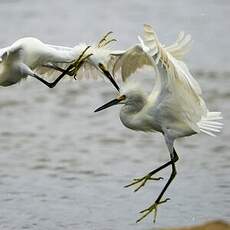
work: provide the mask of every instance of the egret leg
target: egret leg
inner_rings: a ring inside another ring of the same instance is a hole
[[[175,177],[177,173],[175,165],[175,161],[179,159],[178,158],[175,150],[173,147],[173,151],[172,154],[170,153],[171,162],[172,170],[171,174],[167,182],[163,188],[161,192],[157,198],[154,203],[147,208],[141,211],[140,213],[144,214],[136,221],[139,222],[151,213],[154,212],[154,217],[153,221],[155,224],[157,215],[157,209],[159,205],[166,202],[171,199],[168,198],[164,200],[160,200],[162,199],[162,197],[171,183]]]
[[[147,181],[152,180],[158,180],[163,179],[162,177],[154,178],[152,178],[153,175],[165,168],[171,165],[177,161],[178,161],[179,158],[174,148],[173,147],[173,151],[174,155],[173,160],[171,160],[164,164],[158,168],[152,171],[146,175],[140,178],[135,178],[132,183],[128,184],[129,185],[123,186],[126,188],[137,184],[141,184],[133,191],[136,192],[142,187],[146,184]]]
[[[42,66],[52,69],[53,69],[62,73],[66,70],[56,65],[52,64],[47,64]],[[70,76],[72,76],[70,72],[65,73]]]
[[[88,56],[83,57],[85,53],[90,47],[91,46],[87,46],[86,48],[81,54],[75,62],[69,65],[66,69],[61,69],[63,68],[58,67],[58,70],[62,72],[56,79],[52,82],[51,83],[45,80],[39,76],[35,74],[32,76],[34,77],[43,83],[50,88],[54,88],[59,81],[67,74],[71,76],[73,76],[73,74],[75,79],[77,72],[80,68],[84,62],[88,57],[92,55],[93,54],[86,55]],[[53,68],[57,68],[55,65]]]
[[[51,83],[45,80],[39,76],[35,74],[32,76],[34,77],[43,83],[50,88],[54,88],[59,81],[69,72],[72,67],[71,64],[67,69],[62,72],[57,78],[58,79],[56,79],[52,82]]]
[[[55,65],[51,65],[53,67],[50,68],[53,68],[63,73],[64,72],[70,76],[74,76],[75,81],[76,79],[77,72],[85,61],[87,59],[92,55],[94,54],[89,54],[84,57],[84,55],[86,52],[91,46],[87,46],[83,51],[76,61],[75,61],[71,64],[70,65],[67,69],[63,69]],[[49,65],[45,65],[48,67],[51,66]]]
[[[84,55],[86,52],[91,46],[87,46],[83,52],[81,54],[76,61],[72,63],[69,67],[71,66],[70,70],[67,72],[70,72],[70,75],[75,77],[74,78],[76,81],[76,76],[78,71],[82,65],[83,63],[84,65],[85,60],[89,58],[89,57],[93,55],[92,53],[89,54],[84,57]]]
[[[85,57],[81,58],[82,59],[77,61],[73,64],[73,68],[70,72],[70,75],[73,75],[75,80],[76,80],[76,76],[78,71],[84,63],[86,59],[87,59],[94,54],[91,54],[93,53],[86,55]]]

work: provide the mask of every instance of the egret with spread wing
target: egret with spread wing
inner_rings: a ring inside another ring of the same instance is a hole
[[[170,177],[157,198],[154,203],[139,213],[143,215],[136,221],[139,222],[153,211],[154,215],[154,222],[156,221],[157,207],[170,199],[163,199],[163,196],[176,175],[176,168],[175,164],[179,158],[174,147],[175,139],[196,134],[202,132],[214,136],[216,132],[220,132],[223,124],[218,121],[222,118],[220,112],[210,112],[207,108],[202,96],[200,86],[190,73],[185,63],[181,60],[190,47],[191,41],[190,35],[185,35],[184,33],[180,33],[177,40],[173,45],[166,47],[161,44],[151,26],[145,24],[144,29],[144,43],[142,40],[142,50],[146,52],[146,63],[151,63],[152,66],[155,66],[156,74],[156,80],[152,92],[147,97],[141,88],[137,86],[133,86],[128,79],[133,70],[130,64],[125,65],[119,64],[113,68],[121,68],[124,85],[121,89],[118,97],[94,111],[97,112],[117,104],[123,104],[120,113],[121,122],[127,127],[135,131],[153,132],[157,131],[163,134],[165,142],[168,148],[170,155],[170,160],[166,163],[141,178],[135,180],[126,187],[138,184],[136,191],[145,185],[148,181],[161,178],[153,178],[153,175],[170,165],[172,169]],[[128,58],[130,63],[133,60]],[[137,63],[134,61],[134,65]]]

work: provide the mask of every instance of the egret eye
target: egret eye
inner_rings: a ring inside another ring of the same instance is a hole
[[[119,101],[122,101],[126,99],[127,98],[126,95],[122,95],[117,98]]]

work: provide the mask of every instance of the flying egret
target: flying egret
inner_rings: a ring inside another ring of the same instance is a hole
[[[2,49],[0,49],[0,86],[9,86],[15,84],[25,78],[29,76],[34,77],[41,81],[49,87],[51,88],[55,86],[59,80],[58,79],[52,83],[47,82],[36,73],[35,69],[43,68],[48,65],[55,65],[59,63],[72,63],[76,58],[79,62],[83,58],[84,54],[89,47],[85,50],[81,50],[77,47],[70,50],[66,50],[65,47],[48,45],[35,38],[31,37],[26,37],[18,40],[10,46]],[[58,71],[64,72],[60,67]],[[65,71],[65,73],[60,75],[65,75],[69,71]],[[50,67],[47,69],[54,68],[55,67]]]
[[[73,48],[69,47],[57,46],[46,44],[35,38],[31,37],[26,37],[18,40],[10,46],[0,49],[0,86],[9,86],[15,84],[29,76],[36,78],[49,87],[52,88],[67,74],[72,76],[76,76],[78,71],[84,64],[86,59],[88,59],[95,54],[95,56],[89,60],[90,65],[94,66],[108,78],[116,88],[118,88],[110,73],[106,69],[102,63],[98,63],[94,61],[98,55],[98,51],[85,44],[81,44],[74,47]],[[97,48],[103,52],[103,47],[115,39],[107,40],[109,33],[99,41]],[[55,75],[57,71],[62,73],[52,82],[48,82],[43,78],[49,77],[55,73]],[[66,69],[62,68],[63,65]],[[86,52],[90,50],[90,53]]]
[[[157,173],[168,166],[172,167],[171,175],[154,203],[139,213],[143,215],[136,221],[139,222],[152,212],[154,213],[154,222],[156,221],[157,209],[159,205],[169,200],[169,198],[163,200],[162,198],[168,187],[176,175],[176,171],[175,162],[179,159],[174,146],[174,141],[178,138],[189,136],[202,132],[215,137],[215,132],[220,132],[222,125],[218,120],[222,118],[220,112],[209,112],[202,97],[200,86],[190,73],[185,63],[181,61],[182,58],[187,51],[191,43],[191,39],[190,35],[185,36],[183,33],[180,33],[176,42],[172,45],[168,47],[164,47],[159,41],[154,31],[150,25],[144,25],[144,42],[141,44],[148,54],[149,60],[156,69],[156,80],[152,92],[147,97],[143,91],[139,86],[134,86],[127,80],[129,76],[127,67],[123,67],[123,74],[122,78],[125,83],[120,91],[119,96],[115,99],[95,110],[97,112],[117,104],[123,104],[120,113],[120,119],[124,126],[133,130],[148,132],[158,132],[162,133],[170,154],[170,160],[166,163],[142,177],[133,181],[127,187],[138,184],[137,191],[146,184],[147,181],[160,178],[152,178]]]

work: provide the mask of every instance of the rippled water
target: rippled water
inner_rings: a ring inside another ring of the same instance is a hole
[[[130,229],[156,229],[160,227],[185,225],[198,223],[212,219],[230,219],[229,143],[230,107],[229,26],[229,14],[230,6],[228,0],[219,2],[213,1],[144,1],[62,1],[2,1],[0,3],[0,46],[5,46],[22,36],[35,36],[49,43],[68,45],[73,45],[83,41],[95,41],[105,32],[112,29],[120,41],[115,47],[119,48],[126,47],[136,42],[136,35],[142,33],[142,25],[145,21],[154,25],[163,41],[172,42],[180,29],[191,33],[195,41],[192,50],[187,59],[202,88],[210,110],[223,111],[225,128],[218,138],[214,138],[203,135],[198,135],[178,141],[176,147],[181,160],[177,163],[178,175],[166,194],[171,200],[159,208],[157,225],[152,225],[151,217],[139,224],[135,224],[139,211],[149,205],[158,194],[165,182],[161,181],[147,184],[139,193],[133,193],[131,189],[122,188],[133,178],[141,176],[167,161],[169,157],[162,137],[157,134],[147,134],[131,131],[122,126],[119,120],[119,106],[98,114],[92,113],[95,108],[114,96],[114,90],[102,81],[65,81],[52,91],[34,80],[23,81],[17,86],[0,89],[0,228],[5,230],[20,229],[103,229],[107,230]],[[159,174],[167,178],[171,170],[166,170]]]

